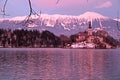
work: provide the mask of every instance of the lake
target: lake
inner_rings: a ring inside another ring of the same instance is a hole
[[[120,49],[70,49],[52,48],[0,48],[0,80],[120,80]]]

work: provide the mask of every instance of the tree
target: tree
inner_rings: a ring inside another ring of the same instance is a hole
[[[71,35],[70,38],[71,42],[76,42],[76,37],[78,36],[74,35]]]
[[[44,47],[59,47],[59,46],[61,43],[61,39],[52,33],[46,30],[45,32],[44,30],[41,34],[41,39],[42,43],[41,41],[42,45],[44,45]]]

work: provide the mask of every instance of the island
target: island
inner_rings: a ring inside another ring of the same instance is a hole
[[[120,41],[119,41],[115,39],[111,36],[110,36],[108,32],[102,28],[97,28],[99,29],[95,30],[92,28],[91,21],[89,21],[88,24],[88,28],[83,32],[79,32],[75,34],[68,36],[67,36],[64,34],[59,35],[59,36],[47,30],[39,31],[37,29],[33,30],[23,29],[17,29],[13,30],[9,29],[0,29],[0,47],[3,48],[70,48],[87,49],[91,48],[92,49],[107,49],[118,48],[120,45]]]
[[[66,48],[67,47],[72,48],[85,48],[100,49],[104,49],[117,48],[120,43],[119,41],[118,41],[108,34],[109,33],[102,28],[101,27],[94,31],[93,30],[91,25],[91,21],[89,21],[89,25],[87,30],[84,32],[80,32],[72,36],[74,36],[73,40],[74,39],[72,44],[67,44]]]

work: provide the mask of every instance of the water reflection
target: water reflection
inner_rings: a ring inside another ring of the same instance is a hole
[[[120,58],[119,50],[96,50],[90,49],[86,50],[72,49],[34,49],[30,48],[32,49],[23,49],[4,50],[0,50],[0,80],[119,80],[120,78],[119,76],[120,72],[120,68],[119,70],[120,64],[119,58]]]

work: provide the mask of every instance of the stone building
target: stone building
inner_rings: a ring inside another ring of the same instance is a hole
[[[81,42],[86,40],[86,37],[88,35],[84,32],[79,32],[78,36],[77,34],[76,42]]]
[[[93,32],[92,28],[91,21],[89,21],[89,26],[87,32],[87,41],[88,43],[92,43],[94,39]]]

